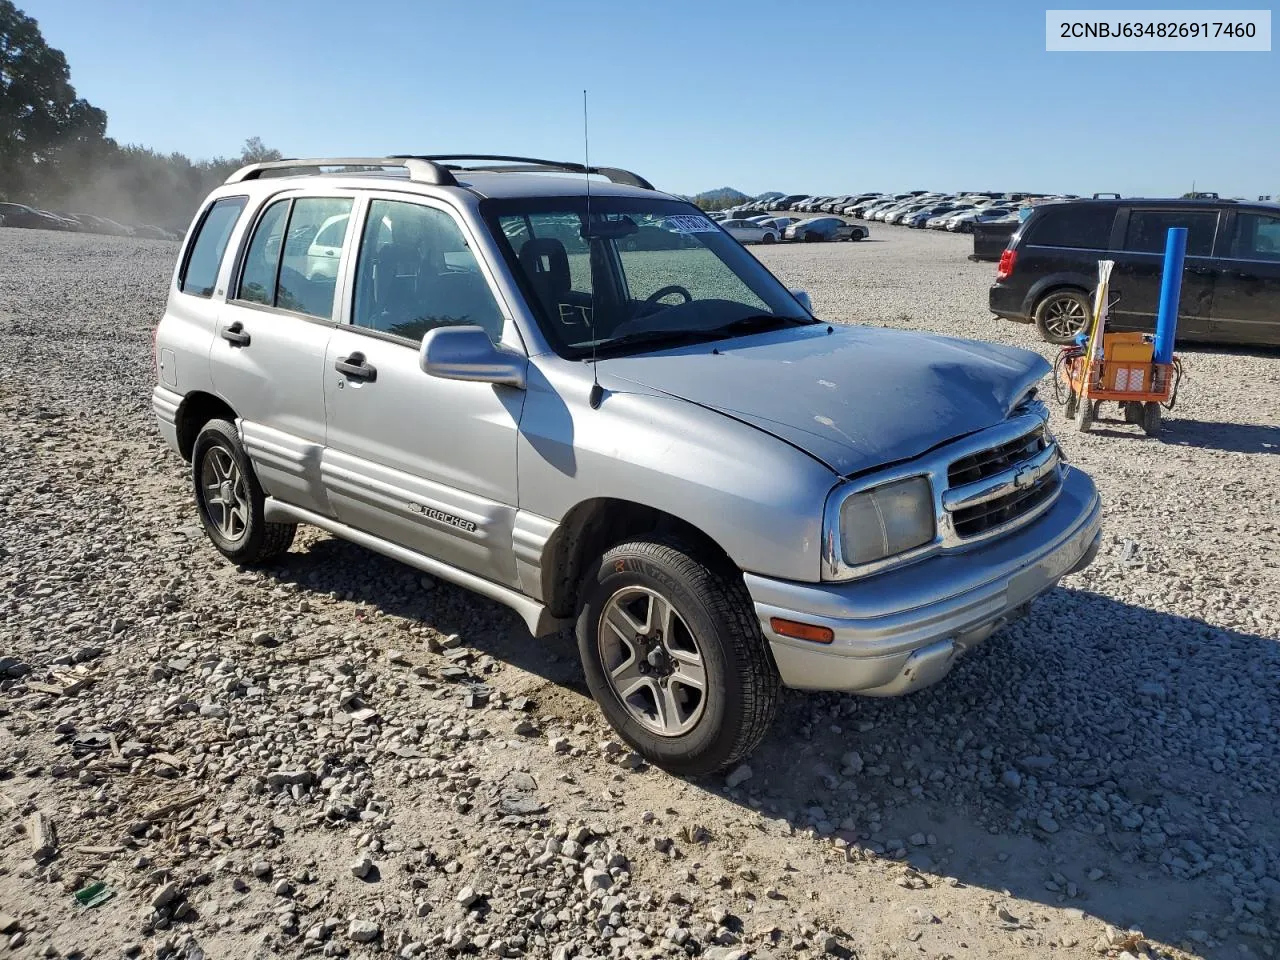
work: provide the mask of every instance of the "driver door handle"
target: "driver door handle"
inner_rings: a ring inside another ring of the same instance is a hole
[[[246,347],[251,343],[251,338],[249,334],[243,330],[243,324],[237,321],[220,329],[220,336],[234,347]]]
[[[376,368],[366,362],[365,356],[359,352],[355,352],[346,357],[339,358],[335,363],[335,369],[348,378],[372,382],[376,380]]]

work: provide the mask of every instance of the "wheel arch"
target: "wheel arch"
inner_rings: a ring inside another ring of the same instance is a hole
[[[1040,279],[1030,287],[1024,301],[1024,310],[1027,317],[1032,317],[1042,300],[1054,293],[1069,289],[1083,294],[1087,297],[1091,297],[1096,281],[1077,273],[1055,273]]]
[[[206,423],[213,419],[224,419],[234,422],[237,418],[235,411],[223,400],[215,395],[202,391],[194,391],[185,397],[179,406],[176,417],[177,434],[180,453],[185,460],[190,461],[195,441],[197,436]]]
[[[673,536],[688,543],[699,552],[700,557],[730,570],[738,569],[727,553],[710,535],[693,523],[658,508],[628,500],[609,497],[597,497],[578,503],[565,516],[543,549],[541,567],[543,601],[553,616],[565,618],[576,615],[580,588],[590,564],[613,546],[626,540],[650,534]]]

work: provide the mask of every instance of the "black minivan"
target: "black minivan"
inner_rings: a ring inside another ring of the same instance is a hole
[[[1052,202],[1036,207],[1014,235],[1002,255],[989,296],[990,310],[999,316],[1022,322],[1035,322],[1045,341],[1069,344],[1084,327],[1091,312],[1091,294],[1097,283],[1097,262],[1103,258],[1115,261],[1110,283],[1109,330],[1154,330],[1167,230],[1176,226],[1189,228],[1177,334],[1179,340],[1280,346],[1280,204],[1211,200],[1112,199]]]

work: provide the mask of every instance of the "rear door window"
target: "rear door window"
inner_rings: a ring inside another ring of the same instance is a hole
[[[1280,261],[1280,217],[1251,213],[1237,213],[1235,223],[1229,256],[1238,259],[1246,259]]]
[[[179,289],[191,295],[208,298],[212,296],[220,266],[232,231],[246,203],[246,197],[232,197],[216,200],[207,211],[196,228],[196,234],[178,282]]]
[[[1087,249],[1107,249],[1116,207],[1087,204],[1046,209],[1040,216],[1027,242],[1035,245]]]
[[[275,307],[323,319],[332,318],[337,275],[353,200],[347,198],[302,197],[294,200],[284,199],[273,203],[260,218],[249,246],[242,272],[238,296],[241,300]]]
[[[1173,227],[1188,227],[1186,251],[1187,256],[1211,256],[1218,220],[1218,212],[1211,210],[1163,210],[1138,208],[1130,211],[1124,246],[1125,250],[1136,252],[1161,253],[1165,252],[1168,230]]]

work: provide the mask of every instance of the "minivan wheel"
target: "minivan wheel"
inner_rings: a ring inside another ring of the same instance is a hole
[[[1091,311],[1091,305],[1086,294],[1075,290],[1058,290],[1043,298],[1037,305],[1034,312],[1035,322],[1044,340],[1057,344],[1069,344],[1074,342],[1075,336],[1087,327]]]
[[[742,580],[699,558],[696,552],[675,539],[626,542],[606,552],[584,582],[575,634],[589,689],[612,726],[627,743],[654,764],[678,775],[701,775],[721,770],[749,754],[764,736],[776,713],[780,681]]]
[[[192,473],[194,493],[202,526],[215,547],[228,559],[238,564],[249,565],[262,563],[288,551],[296,532],[296,524],[270,523],[264,519],[264,495],[233,424],[225,420],[215,419],[207,422],[196,437],[192,454]]]

